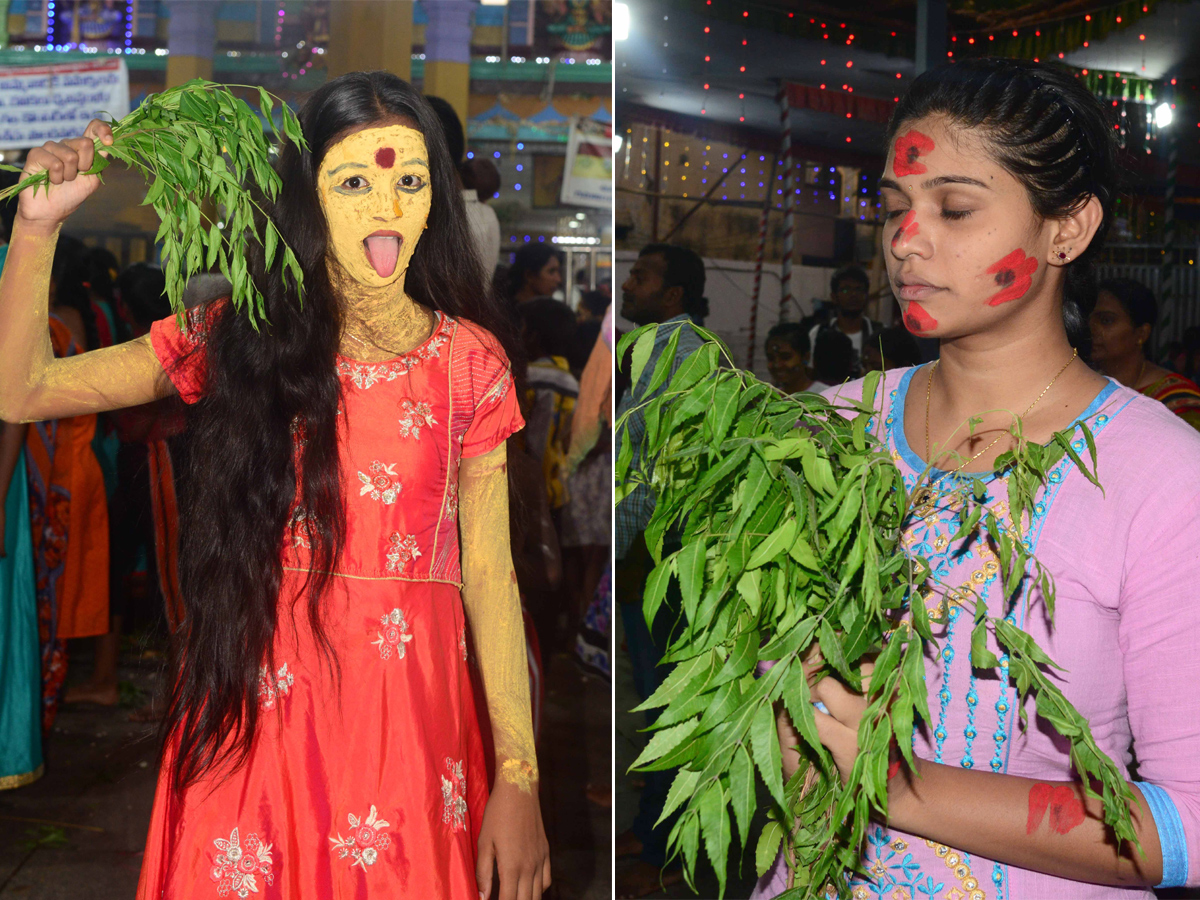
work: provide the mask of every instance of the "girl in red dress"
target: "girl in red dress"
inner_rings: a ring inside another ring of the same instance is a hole
[[[281,195],[265,208],[304,269],[304,300],[252,240],[245,242],[247,268],[265,297],[265,319],[256,326],[223,301],[156,323],[146,338],[65,360],[54,360],[47,344],[45,301],[49,253],[62,222],[99,184],[88,174],[96,141],[112,143],[109,127],[93,121],[82,138],[31,151],[25,172],[50,171],[49,192],[24,192],[0,289],[0,419],[30,421],[137,405],[177,391],[189,405],[193,465],[182,523],[180,574],[185,604],[184,643],[165,722],[165,748],[138,897],[469,898],[492,895],[494,866],[502,900],[537,898],[550,883],[548,848],[540,817],[521,618],[508,541],[505,439],[522,426],[505,349],[511,337],[473,256],[454,171],[435,114],[411,87],[388,73],[355,73],[321,87],[299,115],[308,148],[287,145],[280,154]],[[490,798],[470,674],[478,664],[495,742],[496,779]]]

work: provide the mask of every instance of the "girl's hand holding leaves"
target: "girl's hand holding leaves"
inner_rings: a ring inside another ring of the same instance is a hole
[[[54,230],[81,205],[101,184],[100,176],[91,172],[97,158],[96,145],[112,146],[113,140],[111,125],[97,120],[91,120],[82,137],[60,142],[47,142],[41,147],[30,150],[22,173],[26,180],[41,173],[55,189],[21,191],[17,214],[23,225]]]
[[[271,164],[272,149],[258,114],[223,85],[197,79],[147,98],[139,107],[110,127],[93,120],[82,138],[47,145],[30,152],[30,161],[19,184],[0,192],[0,201],[22,192],[19,215],[32,224],[54,228],[94,191],[112,157],[139,171],[150,184],[144,205],[151,205],[162,221],[155,241],[160,243],[168,297],[176,313],[183,312],[183,291],[191,275],[216,268],[231,282],[233,307],[245,310],[254,324],[264,316],[263,297],[251,277],[245,261],[245,246],[256,242],[262,249],[267,270],[279,267],[301,295],[303,277],[301,267],[259,200],[274,201],[283,185]],[[279,141],[306,147],[298,120],[286,104],[280,104],[281,126],[274,123],[275,100],[259,86],[259,110]],[[221,208],[218,222],[201,209],[207,203],[209,209]]]

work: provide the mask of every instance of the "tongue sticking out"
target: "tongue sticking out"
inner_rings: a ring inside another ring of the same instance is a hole
[[[378,275],[383,278],[389,277],[394,273],[397,264],[400,245],[400,238],[395,236],[372,236],[364,240],[365,250],[369,260]]]

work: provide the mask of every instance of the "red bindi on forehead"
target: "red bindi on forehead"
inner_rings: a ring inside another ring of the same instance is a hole
[[[391,148],[385,147],[376,151],[375,158],[376,164],[385,169],[391,168],[394,164],[395,160],[395,150]]]

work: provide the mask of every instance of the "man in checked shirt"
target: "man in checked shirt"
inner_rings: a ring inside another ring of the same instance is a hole
[[[707,311],[704,261],[693,251],[665,243],[645,245],[623,286],[622,317],[639,325],[660,324],[651,354],[638,382],[623,393],[618,406],[618,417],[666,389],[666,384],[649,394],[646,390],[657,362],[675,331],[689,323],[701,324]],[[644,530],[655,510],[655,497],[647,486],[639,486],[616,506],[616,596],[620,605],[626,640],[632,660],[636,687],[643,701],[651,695],[670,671],[657,665],[666,650],[667,633],[679,603],[677,588],[673,584],[651,630],[642,613],[643,588],[653,564],[644,540]],[[645,784],[633,826],[615,838],[616,857],[639,857],[634,865],[617,873],[617,897],[638,897],[658,890],[660,883],[671,884],[682,878],[678,867],[664,872],[666,842],[674,817],[655,827],[676,770],[644,773]],[[639,450],[645,431],[645,418],[635,411],[625,423],[633,449],[632,470],[643,465]],[[702,343],[693,328],[682,328],[671,373]],[[678,542],[668,533],[663,546],[664,555],[678,549]],[[652,723],[656,714],[647,712],[647,725]],[[618,430],[617,447],[621,446],[622,436]]]

